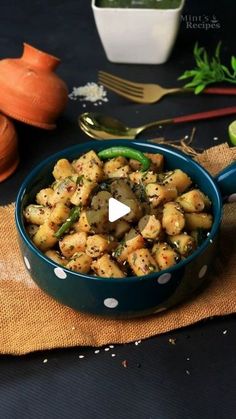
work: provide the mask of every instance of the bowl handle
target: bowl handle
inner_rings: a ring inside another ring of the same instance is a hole
[[[216,182],[217,183],[223,198],[224,199],[228,200],[230,202],[236,201],[236,161],[234,161],[234,162],[221,171],[215,178]]]

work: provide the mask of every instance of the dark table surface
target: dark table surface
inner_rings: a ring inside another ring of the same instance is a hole
[[[96,348],[77,348],[39,352],[20,357],[0,356],[0,419],[33,418],[75,418],[88,419],[92,418],[163,419],[232,419],[236,417],[236,324],[235,315],[224,318],[210,319],[193,326],[152,338],[137,344],[116,345],[110,352],[101,347],[99,353],[94,352]],[[217,17],[220,25],[219,29],[188,28],[184,19],[173,53],[165,65],[130,65],[109,63],[106,58],[95,27],[89,0],[33,0],[0,0],[0,58],[20,56],[22,52],[22,43],[26,42],[61,58],[62,62],[57,73],[67,82],[69,89],[97,80],[97,70],[103,69],[134,80],[156,82],[168,86],[175,86],[178,75],[193,65],[192,51],[195,40],[212,50],[220,39],[223,43],[222,52],[223,60],[228,61],[235,50],[235,30],[236,1],[227,0],[223,3],[211,0],[201,1],[187,0],[183,14],[187,20]],[[27,173],[39,162],[49,155],[70,145],[90,140],[78,128],[76,118],[83,111],[97,110],[93,103],[77,101],[69,101],[68,106],[55,131],[49,133],[17,122],[21,160],[17,172],[0,186],[0,204],[6,204],[15,200],[18,188]],[[99,110],[122,119],[130,125],[136,125],[164,117],[181,115],[235,104],[235,97],[187,96],[166,97],[162,102],[152,105],[137,105],[108,92],[109,101],[100,106]],[[198,122],[194,142],[195,147],[207,148],[227,141],[227,126],[235,118],[231,116],[212,121]],[[176,140],[192,133],[193,123],[143,133],[140,138],[146,139],[163,135],[169,139]],[[171,344],[169,339],[176,339],[175,344]],[[127,360],[127,368],[121,363]]]

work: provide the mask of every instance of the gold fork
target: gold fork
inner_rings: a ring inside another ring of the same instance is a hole
[[[121,78],[109,73],[102,71],[98,71],[98,82],[108,89],[116,93],[121,96],[138,103],[148,104],[156,102],[160,100],[164,96],[169,94],[185,92],[191,92],[193,91],[185,88],[165,88],[157,84],[141,83],[137,83]],[[236,95],[236,88],[215,87],[204,89],[204,93],[211,94],[224,94]]]

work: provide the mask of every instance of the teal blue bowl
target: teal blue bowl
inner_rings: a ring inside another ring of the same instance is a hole
[[[15,216],[22,256],[28,271],[38,286],[57,301],[78,311],[116,318],[131,318],[156,313],[167,309],[191,297],[195,292],[199,291],[206,282],[211,268],[211,264],[217,249],[217,238],[222,216],[222,202],[229,196],[234,197],[236,192],[236,163],[234,163],[218,175],[215,179],[198,164],[185,154],[169,146],[155,145],[140,141],[129,141],[129,146],[145,152],[164,154],[165,162],[165,168],[169,170],[179,168],[186,172],[198,186],[210,199],[212,203],[214,222],[211,230],[207,238],[197,250],[185,260],[169,269],[140,277],[134,276],[120,279],[108,278],[102,278],[70,271],[52,261],[34,246],[26,232],[23,217],[23,208],[34,201],[36,193],[41,189],[46,187],[53,181],[52,170],[57,160],[61,158],[72,160],[92,149],[97,152],[108,147],[108,141],[90,141],[63,150],[51,156],[36,167],[27,177],[20,188],[17,198]],[[109,141],[109,146],[127,145],[127,140]]]

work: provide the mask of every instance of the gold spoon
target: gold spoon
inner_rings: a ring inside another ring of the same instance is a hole
[[[127,126],[120,121],[112,117],[97,113],[89,112],[84,113],[79,116],[78,121],[80,128],[89,136],[93,138],[98,140],[121,139],[135,139],[138,134],[147,129],[152,127],[170,124],[175,123],[187,122],[218,117],[221,116],[233,114],[236,114],[236,106],[232,107],[213,110],[199,113],[172,118],[155,121],[141,126],[131,128]]]

